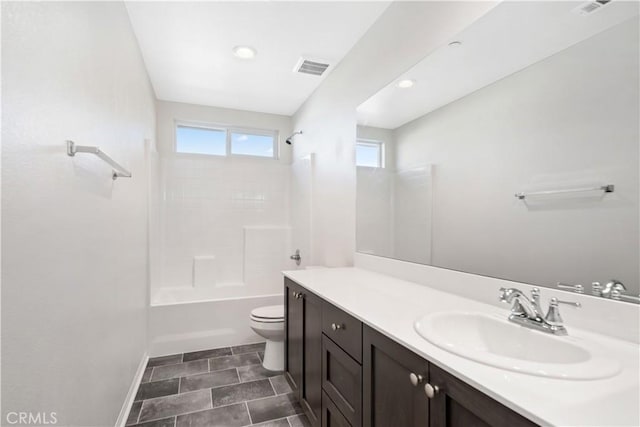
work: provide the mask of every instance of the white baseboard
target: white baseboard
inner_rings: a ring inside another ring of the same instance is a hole
[[[119,415],[116,422],[115,427],[124,427],[126,423],[128,415],[131,409],[136,395],[147,365],[149,358],[148,352],[145,352],[141,360],[124,402]]]

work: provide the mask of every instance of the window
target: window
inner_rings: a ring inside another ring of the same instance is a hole
[[[248,133],[250,132],[231,131],[231,154],[238,155],[247,155],[263,157],[274,157],[275,139],[275,134],[262,134],[254,132]]]
[[[361,166],[379,168],[384,167],[384,145],[381,141],[365,140],[357,140],[356,145],[356,165]]]
[[[183,124],[176,124],[176,153],[211,155],[218,156],[248,156],[272,158],[277,158],[277,145],[278,135],[277,131],[261,130],[253,130],[223,127],[213,127]]]
[[[176,151],[180,153],[199,154],[226,156],[226,129],[219,129],[199,127],[194,127],[178,125],[176,131]]]

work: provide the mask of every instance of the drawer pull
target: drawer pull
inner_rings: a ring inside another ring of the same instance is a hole
[[[436,385],[432,385],[428,383],[424,386],[425,393],[429,399],[431,399],[437,395],[439,391],[439,387]]]
[[[422,375],[416,375],[415,373],[411,373],[409,376],[411,384],[414,386],[418,386],[421,382],[422,384],[423,379]]]
[[[340,330],[344,330],[344,325],[340,324],[332,323],[331,326],[332,330],[335,331]]]

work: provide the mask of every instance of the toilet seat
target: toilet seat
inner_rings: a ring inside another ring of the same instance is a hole
[[[252,321],[260,323],[280,323],[284,322],[284,305],[274,305],[270,306],[260,307],[252,310],[250,317]]]

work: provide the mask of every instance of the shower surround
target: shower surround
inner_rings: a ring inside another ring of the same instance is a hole
[[[282,303],[281,270],[296,268],[291,260],[290,193],[291,170],[289,149],[279,140],[280,154],[277,159],[245,156],[218,156],[175,153],[175,123],[184,121],[202,124],[234,125],[252,128],[276,130],[281,140],[288,135],[290,118],[286,117],[164,102],[159,102],[158,109],[159,154],[150,182],[152,195],[150,199],[151,305],[150,322],[151,356],[254,342],[261,339],[249,329],[249,314],[253,308]]]

